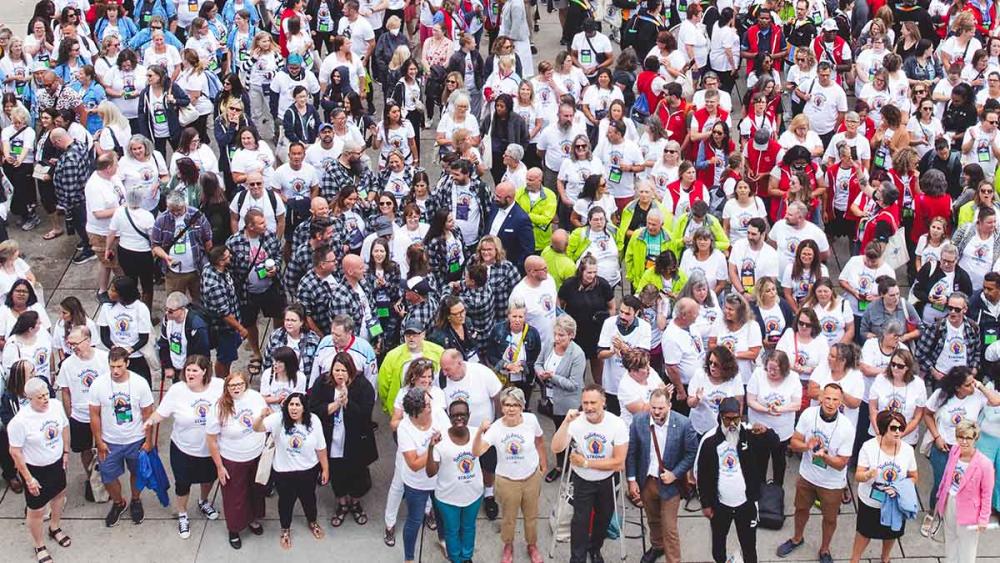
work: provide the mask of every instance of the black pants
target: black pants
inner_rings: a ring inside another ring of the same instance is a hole
[[[139,357],[133,357],[129,359],[128,369],[133,372],[143,377],[152,388],[153,386],[151,376],[151,371],[147,361],[144,356],[140,355]]]
[[[784,476],[787,466],[786,455],[790,439],[776,443],[770,452],[770,462],[772,466],[773,482],[778,485],[783,485]],[[766,475],[767,466],[764,465],[762,475]],[[763,462],[767,462],[766,456]]]
[[[19,166],[4,164],[2,168],[4,173],[13,186],[13,195],[9,210],[16,215],[26,218],[34,214],[37,203],[37,197],[35,181],[32,176],[33,164],[23,164]]]
[[[724,563],[727,558],[727,537],[731,524],[735,521],[738,538],[741,546],[744,563],[757,563],[756,540],[757,510],[754,503],[749,501],[736,508],[729,507],[718,503],[713,507],[714,514],[710,521],[712,534],[712,548],[713,558],[716,563]]]
[[[67,223],[72,226],[73,231],[80,237],[82,248],[82,252],[87,252],[92,250],[86,230],[86,205],[81,201],[78,205],[66,211],[67,215]]]
[[[621,411],[621,406],[617,394],[606,393],[606,399],[605,410],[620,417]]]
[[[566,12],[565,23],[562,32],[562,39],[567,45],[571,44],[575,35],[582,30],[583,23],[589,16],[589,12],[574,2],[570,2]]]
[[[154,289],[153,281],[155,269],[154,261],[151,252],[137,252],[129,250],[119,246],[117,250],[118,254],[119,263],[125,275],[136,281],[137,285],[141,283],[143,293],[153,294]]]
[[[615,509],[613,482],[611,477],[598,481],[588,481],[573,473],[572,480],[574,488],[573,503],[574,512],[571,523],[571,554],[570,563],[586,563],[588,554],[600,551],[605,540],[608,527]],[[593,511],[593,518],[591,526],[591,515]]]
[[[819,136],[824,146],[829,146],[832,139],[836,132],[836,129],[835,129],[825,134],[820,134]]]
[[[856,427],[854,445],[853,443],[852,454],[849,466],[853,468],[857,466],[859,453],[861,448],[865,442],[871,438],[868,432],[871,425],[868,402],[862,401],[859,406],[858,411],[858,421]]]
[[[280,525],[282,529],[288,529],[291,525],[293,508],[297,499],[301,503],[307,522],[315,522],[317,518],[317,502],[316,498],[317,478],[319,467],[318,465],[306,470],[286,472],[272,471],[279,498],[278,503]]]
[[[0,469],[3,479],[10,480],[18,476],[17,470],[12,457],[9,451],[9,439],[6,427],[0,431]]]

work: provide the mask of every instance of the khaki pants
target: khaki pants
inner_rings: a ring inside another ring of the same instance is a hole
[[[504,544],[513,543],[519,507],[524,519],[524,533],[527,545],[537,545],[537,524],[538,506],[542,477],[541,471],[537,470],[529,478],[519,481],[513,480],[497,475],[495,485],[496,498],[501,508],[501,539]]]
[[[647,477],[641,493],[641,497],[646,515],[649,520],[650,537],[651,547],[663,549],[668,563],[681,563],[681,552],[677,522],[680,500],[680,496],[676,495],[668,500],[662,500],[659,495],[657,478]]]
[[[201,292],[200,291],[200,274],[196,271],[188,273],[178,273],[167,270],[165,277],[165,288],[168,295],[175,291],[188,294],[192,302],[200,303]]]
[[[808,520],[810,511],[816,499],[819,499],[822,518],[822,530],[824,543],[832,539],[836,526],[844,489],[829,489],[816,486],[800,476],[797,481],[795,498],[794,502],[796,529],[801,521],[803,525]]]

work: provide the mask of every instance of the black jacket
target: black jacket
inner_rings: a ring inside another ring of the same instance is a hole
[[[186,349],[182,350],[183,355],[188,356],[195,354],[210,357],[211,347],[208,322],[193,311],[187,310],[183,329],[186,342]],[[167,334],[167,320],[163,319],[160,324],[161,328],[157,343],[157,351],[161,366],[168,367],[180,368],[172,366],[170,355],[170,340]]]
[[[441,346],[445,349],[455,349],[462,353],[463,359],[469,361],[479,353],[479,343],[481,339],[481,335],[472,330],[466,322],[465,327],[465,340],[462,340],[450,325],[443,327],[436,327],[431,330],[427,336],[427,340]]]
[[[767,465],[767,460],[772,448],[780,441],[774,431],[770,429],[761,434],[754,434],[746,426],[741,426],[737,449],[741,470],[745,481],[747,502],[759,501],[760,488],[763,483]],[[698,490],[702,507],[715,507],[719,501],[718,495],[719,461],[717,448],[725,439],[720,425],[710,434],[700,444],[697,462]]]
[[[404,33],[400,33],[394,36],[390,33],[382,33],[378,38],[372,56],[372,74],[374,79],[386,88],[392,84],[388,79],[388,66],[397,48],[403,45],[409,47],[408,41]]]
[[[959,152],[952,150],[947,160],[941,160],[937,155],[935,150],[929,150],[921,159],[919,163],[919,170],[920,174],[925,174],[928,170],[935,169],[941,171],[945,176],[948,185],[947,192],[953,200],[959,197],[963,191],[961,180],[963,168]]]
[[[175,100],[174,104],[166,104],[166,116],[170,139],[174,142],[178,142],[182,128],[179,121],[178,108],[188,106],[191,102],[189,95],[181,88],[168,80],[164,90],[168,90]],[[142,92],[138,99],[138,117],[139,129],[138,133],[150,139],[154,139],[153,133],[154,127],[153,123],[154,114],[148,106],[148,98],[150,94],[150,89],[148,85]]]
[[[318,128],[322,121],[316,109],[313,105],[307,104],[305,115],[300,114],[293,103],[286,111],[283,117],[283,130],[289,142],[299,142],[309,145],[313,144],[316,140],[318,135]]]
[[[348,389],[348,403],[343,409],[345,436],[343,460],[353,466],[368,466],[379,458],[371,418],[375,403],[376,395],[371,383],[360,372]],[[310,411],[318,416],[322,425],[325,438],[329,446],[332,435],[333,416],[328,413],[327,406],[334,400],[335,389],[324,377],[317,380],[309,392],[309,403]]]
[[[494,116],[492,112],[482,121],[480,135],[485,135],[489,132],[493,140],[504,138],[507,144],[501,147],[499,153],[491,147],[481,147],[481,150],[491,150],[493,153],[494,162],[496,162],[506,149],[509,144],[515,143],[526,149],[530,141],[529,134],[529,130],[526,122],[519,114],[511,112],[507,121],[506,131],[501,131],[499,135],[495,130],[494,132],[493,121]]]
[[[917,312],[923,315],[923,309],[928,300],[928,293],[935,283],[944,277],[945,273],[941,269],[937,267],[937,262],[929,262],[923,265],[916,275],[916,280],[912,290],[913,293],[917,299],[915,306]],[[952,285],[951,292],[960,291],[967,295],[972,295],[973,289],[969,275],[960,267],[956,265],[955,268],[954,280]]]
[[[988,345],[1000,338],[1000,315],[994,316],[985,305],[982,290],[979,290],[970,298],[967,316],[978,324],[980,332],[980,348],[982,362],[987,373],[995,373],[995,369],[1000,363],[996,362],[990,362],[985,359],[985,350]]]
[[[485,81],[484,68],[484,60],[477,49],[471,52],[475,85],[475,90],[481,90]],[[466,53],[460,49],[454,53],[449,59],[446,68],[448,72],[457,72],[464,77],[465,75],[465,63]],[[466,84],[467,88],[471,86]]]
[[[495,324],[490,335],[486,340],[486,347],[479,353],[483,364],[497,372],[506,375],[503,369],[505,362],[503,356],[507,346],[507,340],[511,332],[507,320],[502,320]],[[530,385],[535,379],[534,365],[541,351],[541,341],[538,331],[533,327],[529,326],[518,359],[524,359],[524,370],[522,374],[526,383]]]

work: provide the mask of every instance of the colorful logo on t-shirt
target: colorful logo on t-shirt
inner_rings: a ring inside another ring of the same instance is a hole
[[[307,436],[297,425],[290,430],[286,430],[287,444],[286,452],[290,455],[298,455],[302,453],[302,449],[306,442]]]
[[[117,392],[112,395],[112,406],[116,411],[120,409],[126,409],[130,408],[130,397],[127,393]]]
[[[859,276],[858,284],[858,288],[860,293],[864,295],[870,293],[869,288],[874,282],[870,276],[866,274]]]
[[[764,323],[765,329],[768,334],[778,334],[781,330],[781,326],[782,322],[780,318],[772,316],[769,316],[764,319]]]
[[[607,439],[604,435],[596,433],[591,433],[585,436],[584,440],[586,451],[590,456],[595,457],[604,456],[607,442]]]
[[[786,241],[786,250],[789,255],[794,256],[798,245],[800,241],[799,239],[793,237],[789,237]]]
[[[961,339],[956,338],[952,340],[949,344],[949,349],[951,353],[956,355],[964,353],[964,344]]]
[[[731,449],[727,449],[720,461],[720,468],[727,472],[734,472],[738,466],[739,461],[735,452]]]
[[[959,424],[966,416],[966,411],[964,407],[958,407],[949,412],[949,418],[952,424],[955,425]]]
[[[541,296],[540,303],[546,312],[550,312],[554,310],[554,301],[551,295],[545,295]]]
[[[115,317],[115,321],[114,325],[119,334],[124,334],[128,333],[131,321],[131,318],[127,315],[119,315]]]
[[[194,423],[198,425],[205,425],[207,417],[211,407],[211,403],[207,400],[203,399],[199,399],[192,404],[193,411],[195,415],[195,419]]]
[[[895,463],[889,462],[881,467],[879,472],[880,480],[886,483],[891,483],[899,479],[901,474],[901,469]]]
[[[764,404],[769,408],[778,408],[784,406],[785,402],[785,398],[781,394],[775,393],[770,393],[764,397]]]
[[[48,360],[48,352],[45,348],[41,348],[37,350],[36,349],[34,358],[36,366],[41,367],[45,366]]]
[[[47,442],[52,442],[59,436],[61,428],[57,421],[48,420],[43,425],[41,431],[43,436]]]
[[[510,460],[518,460],[524,458],[525,445],[523,437],[518,434],[509,434],[503,438],[501,442],[502,450]]]
[[[891,412],[901,412],[904,405],[904,400],[898,395],[894,394],[890,396],[885,408]]]
[[[829,334],[833,333],[838,329],[838,325],[835,319],[831,317],[826,317],[821,320],[821,327],[824,333]]]
[[[470,479],[474,477],[474,474],[476,458],[469,452],[463,452],[453,459],[458,472],[457,479],[461,481]]]
[[[795,361],[795,365],[800,365],[805,366],[809,365],[810,358],[808,352],[801,350],[796,353]]]
[[[470,396],[469,392],[463,389],[449,390],[447,389],[445,390],[448,395],[448,403],[450,404],[459,399],[460,399],[468,403],[470,402]]]
[[[253,425],[254,416],[250,409],[243,409],[233,417],[245,428],[252,429]]]
[[[98,375],[96,371],[88,368],[86,368],[79,373],[79,377],[80,381],[84,388],[89,390],[90,387]]]

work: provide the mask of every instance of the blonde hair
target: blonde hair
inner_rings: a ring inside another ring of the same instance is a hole
[[[794,131],[799,127],[804,126],[807,128],[810,128],[809,119],[804,113],[799,113],[793,117],[789,125],[789,130]]]
[[[971,434],[974,440],[978,439],[980,435],[980,428],[976,422],[970,419],[964,418],[955,426],[955,433],[956,439],[961,435],[967,435]]]
[[[394,51],[389,63],[388,68],[392,70],[400,68],[405,62],[411,58],[411,52],[408,46],[404,45],[400,45]]]
[[[256,50],[261,49],[260,44],[266,39],[271,39],[272,37],[270,33],[266,31],[259,31],[253,38],[252,46],[252,50]],[[272,39],[271,43],[271,47],[268,51],[273,51],[275,47],[274,41]]]
[[[0,263],[5,263],[14,256],[16,255],[19,250],[19,244],[12,238],[0,243]]]
[[[130,130],[130,125],[128,121],[124,116],[118,107],[109,101],[105,100],[98,105],[95,112],[101,119],[105,127],[110,127],[115,126],[126,130]]]

